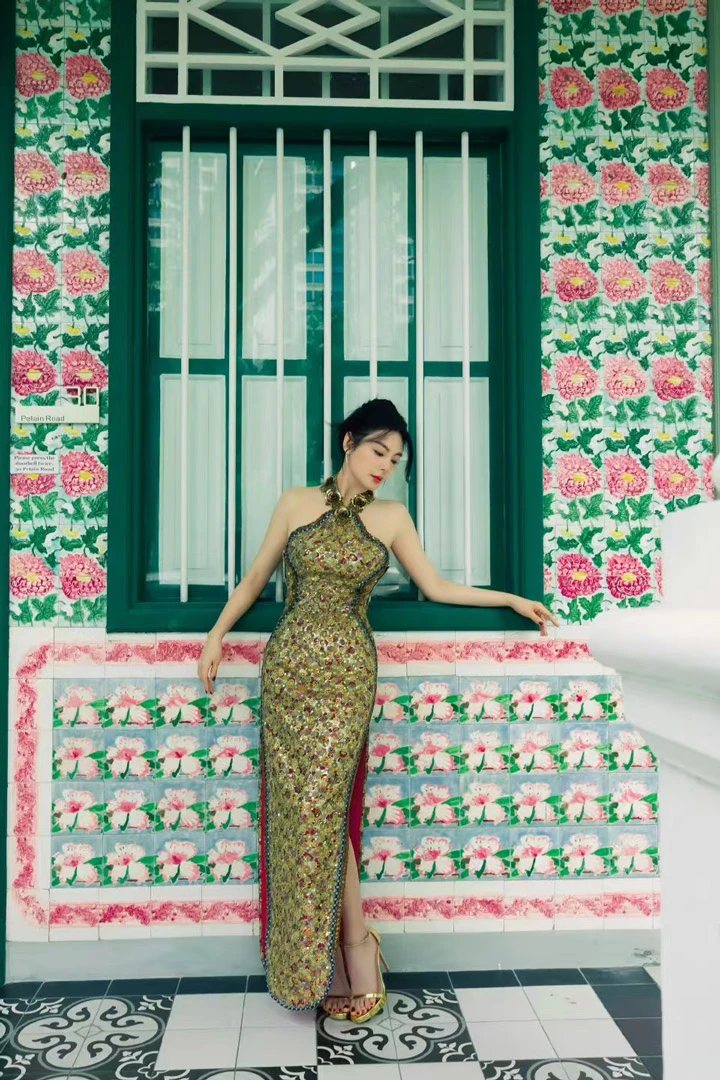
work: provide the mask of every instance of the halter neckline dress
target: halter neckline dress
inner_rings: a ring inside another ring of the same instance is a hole
[[[348,838],[360,867],[368,732],[375,702],[377,681],[377,649],[366,611],[370,596],[389,566],[389,549],[368,531],[357,512],[375,497],[369,490],[344,505],[332,476],[321,487],[331,507],[316,520],[291,532],[283,555],[287,589],[285,607],[264,651],[261,672],[259,847],[261,954],[270,996],[290,1010],[311,1010],[326,997],[334,975],[334,954],[339,938]]]

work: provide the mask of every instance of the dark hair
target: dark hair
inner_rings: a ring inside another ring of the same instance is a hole
[[[394,432],[400,435],[404,446],[407,450],[407,459],[405,469],[405,479],[409,480],[414,459],[414,445],[405,420],[390,399],[375,398],[367,401],[352,412],[340,423],[335,426],[341,455],[345,453],[343,443],[346,434],[350,434],[355,447],[372,434],[387,434]]]

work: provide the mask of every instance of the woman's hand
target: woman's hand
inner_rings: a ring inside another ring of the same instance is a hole
[[[548,636],[547,623],[549,621],[557,627],[559,623],[555,616],[541,603],[536,601],[532,601],[521,597],[514,597],[510,605],[511,608],[520,615],[534,622],[540,626],[541,636]]]
[[[210,633],[206,640],[198,664],[198,675],[206,690],[211,695],[214,691],[212,680],[216,678],[222,655],[222,639]]]

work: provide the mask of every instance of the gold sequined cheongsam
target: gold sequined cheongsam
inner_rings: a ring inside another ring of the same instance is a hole
[[[384,544],[367,530],[357,512],[373,498],[371,491],[357,496],[345,507],[332,476],[321,488],[331,508],[314,521],[292,531],[283,554],[287,591],[286,605],[265,650],[262,665],[259,834],[261,953],[271,996],[282,1005],[295,1010],[312,1009],[326,996],[334,974],[334,952],[337,945],[349,838],[359,867],[368,733],[375,700],[377,677],[377,651],[366,611],[371,592],[388,568],[389,554]]]

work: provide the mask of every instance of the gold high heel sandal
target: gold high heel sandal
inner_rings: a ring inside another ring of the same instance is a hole
[[[371,934],[375,939],[377,944],[377,974],[381,987],[381,991],[366,993],[361,995],[352,993],[352,986],[349,998],[361,997],[375,1002],[365,1013],[354,1016],[351,1009],[346,1018],[355,1023],[365,1023],[379,1013],[386,1003],[387,999],[387,993],[382,976],[380,965],[382,963],[386,971],[390,971],[380,947],[380,936],[374,929],[368,928],[366,935],[360,942],[343,944],[343,948],[355,947],[364,944]]]

